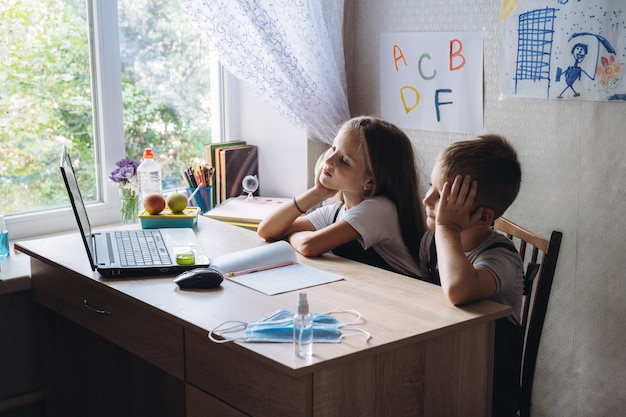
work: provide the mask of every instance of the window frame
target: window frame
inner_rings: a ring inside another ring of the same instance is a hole
[[[119,34],[117,0],[85,0],[87,5],[92,89],[96,170],[99,201],[85,204],[93,226],[116,223],[120,222],[120,203],[118,188],[110,185],[107,179],[116,162],[125,157],[125,151]],[[68,200],[66,207],[12,215],[6,217],[7,226],[12,240],[70,231],[77,231],[76,221]],[[212,128],[213,132],[213,141],[224,141],[224,74],[221,65],[214,59],[211,70],[211,86],[217,90],[213,93],[212,111],[214,115]],[[63,181],[59,171],[59,181]]]

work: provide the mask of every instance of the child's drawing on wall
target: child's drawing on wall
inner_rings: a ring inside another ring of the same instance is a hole
[[[579,0],[575,2],[559,0],[503,0],[501,12],[500,63],[500,86],[502,95],[538,98],[574,98],[592,100],[626,100],[626,84],[620,82],[624,76],[623,65],[626,61],[626,2],[619,0]]]
[[[591,79],[594,78],[581,68],[579,64],[583,61],[587,54],[588,48],[587,44],[577,43],[572,49],[572,54],[574,58],[574,64],[570,66],[562,73],[561,67],[557,68],[556,78],[556,82],[560,81],[563,74],[566,84],[566,86],[556,98],[562,98],[567,89],[571,89],[574,97],[580,96],[580,93],[574,89],[574,83],[581,79],[582,74],[584,74]]]
[[[609,100],[613,100],[617,99],[626,100],[626,94],[612,94],[620,85],[622,78],[622,65],[616,61],[614,55],[612,55],[608,58],[604,57],[601,58],[601,64],[597,69],[599,76],[599,81],[600,85],[603,90],[605,95]]]

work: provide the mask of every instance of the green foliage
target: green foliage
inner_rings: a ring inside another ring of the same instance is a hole
[[[0,68],[1,87],[0,94],[0,195],[12,197],[2,199],[1,212],[8,212],[26,210],[57,205],[63,202],[64,192],[59,181],[58,161],[62,142],[71,144],[75,137],[87,134],[84,129],[91,129],[91,105],[85,93],[89,88],[87,37],[83,21],[73,13],[68,13],[67,6],[64,2],[42,2],[30,0],[6,2],[1,6],[0,33],[4,34],[3,46],[3,64]],[[78,114],[89,123],[78,123],[72,118],[72,114]],[[93,172],[93,155],[90,167],[84,167]],[[78,152],[77,156],[84,157],[84,152]]]
[[[84,0],[3,0],[0,4],[0,54],[2,61],[0,68],[0,195],[4,196],[0,205],[0,214],[42,209],[68,204],[58,169],[61,145],[69,146],[86,200],[96,199],[97,186],[88,35]],[[145,147],[152,147],[164,171],[164,187],[181,187],[179,166],[202,157],[204,145],[210,141],[210,113],[209,56],[180,9],[179,0],[118,0],[119,12],[125,135],[127,156],[140,160]]]
[[[134,0],[119,0],[120,18],[120,41],[123,45],[121,57],[125,113],[124,111],[127,155],[140,160],[144,147],[151,146],[164,172],[164,188],[171,188],[184,186],[179,168],[184,163],[188,164],[204,155],[204,145],[210,142],[210,95],[209,74],[210,56],[184,15],[177,0],[157,0],[142,2]]]

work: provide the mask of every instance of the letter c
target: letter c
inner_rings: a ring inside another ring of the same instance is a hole
[[[421,76],[424,80],[428,80],[433,79],[436,75],[436,70],[433,70],[432,75],[430,76],[426,76],[422,70],[422,60],[426,58],[431,59],[431,56],[427,53],[426,53],[422,55],[421,56],[418,62],[418,70]]]

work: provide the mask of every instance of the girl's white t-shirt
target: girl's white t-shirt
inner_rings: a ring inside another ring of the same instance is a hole
[[[372,246],[376,253],[396,271],[405,275],[416,277],[422,276],[419,266],[405,245],[402,236],[395,204],[385,196],[376,196],[364,200],[350,209],[345,209],[344,202],[338,202],[322,206],[305,216],[313,225],[315,229],[319,230],[334,223],[336,214],[339,209],[336,221],[344,220],[354,228],[361,236],[357,239],[365,251]]]

